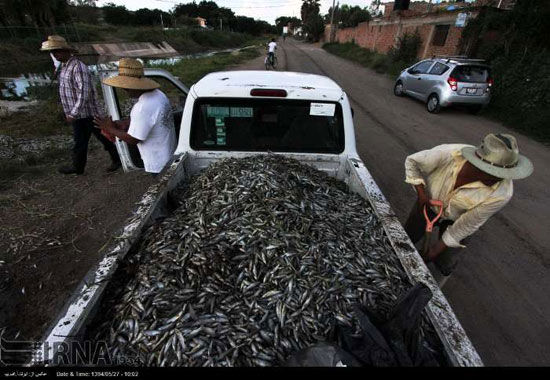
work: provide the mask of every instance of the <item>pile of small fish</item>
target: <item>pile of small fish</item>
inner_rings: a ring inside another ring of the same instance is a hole
[[[298,161],[276,155],[263,155],[241,159],[225,159],[214,164],[190,181],[174,213],[148,230],[137,253],[130,258],[134,275],[109,303],[112,313],[101,325],[96,339],[107,341],[112,357],[138,357],[142,365],[179,366],[260,366],[282,365],[292,353],[319,342],[331,340],[336,323],[354,327],[353,305],[359,303],[383,316],[389,312],[397,299],[410,285],[371,206],[359,196],[349,191],[344,183]]]

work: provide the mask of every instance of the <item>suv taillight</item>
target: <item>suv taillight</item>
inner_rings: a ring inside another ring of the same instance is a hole
[[[447,81],[450,86],[452,91],[456,91],[457,89],[457,80],[455,78],[451,77],[449,77]]]
[[[490,90],[494,82],[492,78],[488,78],[487,81],[487,86],[485,90],[486,93],[490,92]]]

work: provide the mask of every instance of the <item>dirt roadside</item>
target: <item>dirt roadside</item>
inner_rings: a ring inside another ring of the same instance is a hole
[[[69,157],[69,152],[53,161],[38,165],[35,172],[27,174],[14,181],[0,193],[0,218],[3,222],[0,226],[0,260],[4,262],[0,267],[0,328],[7,327],[10,334],[20,332],[20,337],[28,339],[38,339],[67,298],[86,273],[99,259],[102,247],[106,245],[130,214],[134,204],[152,182],[152,177],[142,172],[123,173],[119,171],[114,173],[106,173],[105,169],[110,163],[109,156],[96,144],[92,145],[85,174],[81,176],[71,175],[65,176],[56,172],[56,167]]]

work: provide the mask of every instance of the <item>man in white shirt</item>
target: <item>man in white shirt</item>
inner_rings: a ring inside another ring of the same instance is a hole
[[[163,92],[158,90],[159,84],[152,80],[144,77],[143,65],[136,59],[123,58],[119,62],[119,75],[105,79],[103,83],[108,85],[125,89],[130,97],[139,99],[133,107],[130,114],[129,130],[126,132],[118,128],[116,123],[109,118],[102,119],[96,118],[95,123],[104,131],[119,138],[127,143],[137,145],[146,171],[158,175],[171,158],[176,147],[176,139],[171,106],[169,100]],[[119,127],[124,123],[118,123]]]
[[[277,49],[277,45],[274,38],[273,38],[267,47],[268,51],[268,60],[270,60],[270,62],[273,62],[276,49]]]
[[[465,247],[461,242],[475,232],[493,215],[505,206],[513,195],[513,180],[528,177],[533,171],[532,163],[524,156],[520,155],[516,140],[513,136],[506,134],[489,134],[483,140],[479,147],[462,144],[446,144],[437,146],[431,149],[418,152],[407,157],[405,163],[406,182],[414,186],[418,196],[417,202],[413,208],[405,225],[405,229],[414,244],[421,239],[424,234],[426,223],[422,212],[425,206],[430,219],[436,215],[429,205],[429,200],[440,200],[443,204],[442,220],[439,224],[440,228],[440,238],[435,245],[430,246],[424,261],[433,261],[442,273],[448,276],[458,263],[459,249]]]

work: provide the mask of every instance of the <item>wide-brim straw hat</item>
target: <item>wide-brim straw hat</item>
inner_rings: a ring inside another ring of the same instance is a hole
[[[478,147],[466,147],[461,150],[463,157],[476,167],[485,172],[496,177],[504,179],[520,179],[525,178],[531,175],[534,169],[532,162],[526,157],[519,154],[517,142],[514,136],[507,134],[488,134]]]
[[[76,50],[76,49],[67,43],[67,41],[62,37],[58,35],[50,35],[46,41],[42,42],[41,51],[65,50],[77,51]]]
[[[155,81],[145,77],[143,65],[139,60],[130,58],[123,58],[119,60],[118,70],[119,74],[115,76],[104,79],[103,83],[110,86],[126,89],[139,90],[151,90],[159,88],[160,84]]]

